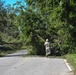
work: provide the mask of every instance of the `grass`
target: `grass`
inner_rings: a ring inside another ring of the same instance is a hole
[[[74,75],[76,75],[76,54],[68,54],[67,53],[66,58],[71,65],[73,66],[74,70],[73,69]]]

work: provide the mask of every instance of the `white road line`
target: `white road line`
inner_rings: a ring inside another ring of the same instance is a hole
[[[70,72],[71,70],[72,72],[72,70],[68,63],[67,64],[67,60],[64,59],[64,61],[67,66]]]

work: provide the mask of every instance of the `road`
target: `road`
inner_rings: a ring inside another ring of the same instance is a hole
[[[28,51],[26,50],[21,50],[14,53],[5,55],[8,57],[17,56],[24,56],[28,54]]]
[[[40,57],[36,56],[38,57],[25,57],[17,56],[13,56],[11,57],[1,57],[0,60],[0,75],[72,75],[65,63],[64,60],[65,59],[57,58],[52,58]]]

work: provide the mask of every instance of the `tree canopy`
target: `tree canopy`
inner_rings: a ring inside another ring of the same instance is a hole
[[[14,6],[10,6],[6,7],[9,9],[6,9],[5,5],[4,7],[1,1],[0,6],[0,32],[1,32],[0,36],[0,40],[3,41],[3,37],[2,35],[4,34],[7,36],[5,37],[4,38],[8,37],[10,40],[13,40],[9,38],[13,37],[12,38],[17,41],[22,42],[23,45],[31,46],[32,50],[31,52],[34,54],[42,54],[46,53],[44,51],[44,43],[45,39],[49,39],[51,43],[51,46],[55,49],[60,49],[62,53],[75,52],[76,52],[76,24],[75,26],[76,22],[75,20],[76,18],[76,13],[75,15],[76,9],[76,1],[74,0],[24,0],[22,1],[18,1],[14,4],[12,5]]]

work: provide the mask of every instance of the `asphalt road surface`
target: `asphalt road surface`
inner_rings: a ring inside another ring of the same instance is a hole
[[[39,57],[23,57],[19,56],[13,57],[14,56],[10,57],[1,57],[0,60],[0,75],[72,75],[65,63],[64,60],[65,59],[57,58],[53,58]]]
[[[11,54],[10,54],[5,55],[9,57],[16,56],[24,56],[28,54],[27,48],[26,50],[21,50]]]

